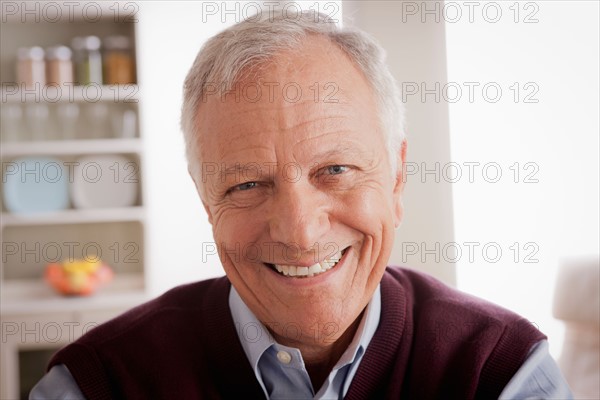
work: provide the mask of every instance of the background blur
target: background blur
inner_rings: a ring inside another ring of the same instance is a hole
[[[52,352],[107,319],[178,284],[222,275],[209,223],[187,172],[179,123],[183,80],[203,42],[224,28],[255,14],[259,7],[269,9],[274,2],[189,2],[1,2],[0,75],[2,86],[2,208],[1,221],[2,247],[1,302],[2,338],[0,398],[22,398],[41,375]],[[388,52],[389,63],[403,93],[408,125],[408,162],[406,168],[405,219],[398,231],[391,263],[424,270],[449,284],[518,312],[549,336],[551,354],[559,360],[579,399],[600,397],[598,374],[599,280],[598,152],[599,146],[598,2],[584,1],[446,2],[428,1],[303,1],[279,2],[291,16],[299,9],[319,10],[344,25],[354,25],[373,35]],[[113,278],[90,296],[62,296],[49,286],[50,279],[64,292],[68,287],[103,281],[99,259],[112,270]],[[70,258],[89,262],[68,266],[70,277],[48,273]],[[65,44],[68,50],[49,47]]]

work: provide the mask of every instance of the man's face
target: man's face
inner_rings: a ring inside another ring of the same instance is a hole
[[[364,77],[343,53],[325,40],[312,38],[301,49],[283,53],[266,66],[253,70],[239,85],[239,98],[233,94],[208,96],[202,103],[197,121],[202,175],[193,177],[209,216],[222,263],[229,279],[249,307],[283,342],[332,343],[355,321],[369,301],[386,267],[394,239],[394,230],[402,216],[401,200],[402,180],[391,169],[383,134],[380,129],[374,96]],[[399,170],[403,161],[403,155],[398,160]]]

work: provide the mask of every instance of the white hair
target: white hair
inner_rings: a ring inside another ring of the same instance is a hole
[[[379,113],[380,128],[385,136],[391,166],[396,171],[398,154],[405,136],[404,127],[404,110],[397,84],[386,63],[386,52],[371,36],[355,28],[340,28],[327,15],[310,10],[295,13],[292,18],[280,10],[270,13],[262,12],[230,27],[208,40],[200,50],[184,82],[184,95],[181,118],[181,127],[184,134],[188,167],[193,177],[197,176],[199,158],[196,120],[202,101],[207,95],[207,86],[219,82],[217,94],[221,95],[236,84],[241,78],[242,71],[269,62],[280,52],[301,47],[304,39],[315,34],[326,38],[339,47],[363,73],[373,91]]]

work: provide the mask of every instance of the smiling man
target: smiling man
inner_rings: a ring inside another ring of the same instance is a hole
[[[393,243],[394,229],[401,220],[400,196],[403,184],[399,171],[404,155],[404,149],[393,164],[387,156],[385,136],[379,127],[377,106],[367,80],[339,47],[326,38],[314,35],[305,37],[300,53],[294,49],[278,51],[275,62],[248,68],[241,80],[224,96],[208,96],[195,115],[197,135],[188,139],[198,141],[197,156],[191,156],[191,161],[207,168],[221,164],[226,171],[221,174],[192,174],[209,218],[227,277],[243,301],[259,320],[266,323],[277,342],[300,350],[314,388],[318,389],[354,337],[363,311],[372,297],[385,269]],[[267,82],[277,83],[279,87],[293,87],[293,97],[275,88],[272,95],[255,96]],[[333,83],[334,98],[320,100],[310,88]],[[244,88],[254,88],[251,98],[258,101],[244,101]],[[250,245],[256,249],[252,258],[242,250]],[[307,62],[307,55],[321,62]],[[187,93],[196,89],[190,82]],[[235,97],[235,91],[242,93],[242,99]]]
[[[388,265],[396,229],[402,220],[403,171],[406,149],[399,96],[381,48],[361,31],[342,30],[321,15],[309,12],[290,19],[276,14],[239,23],[208,41],[199,53],[186,79],[182,120],[190,172],[211,224],[226,277],[179,287],[99,327],[55,355],[48,374],[33,391],[32,398],[60,397],[56,387],[74,398],[271,398],[275,399],[336,398],[569,398],[569,391],[548,351],[544,335],[522,318],[506,310],[458,292],[421,273]]]

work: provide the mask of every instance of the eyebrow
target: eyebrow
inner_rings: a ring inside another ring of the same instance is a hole
[[[343,144],[338,148],[334,149],[316,153],[314,154],[313,159],[326,159],[340,155],[340,154],[349,155],[353,157],[359,157],[365,155],[367,152],[356,147],[348,144]]]
[[[238,162],[226,168],[221,169],[220,174],[220,181],[225,182],[228,177],[232,176],[236,177],[254,170],[257,171],[256,178],[257,180],[266,175],[273,175],[273,170],[279,167],[282,163],[266,161],[261,162],[253,161],[244,163]],[[359,158],[366,155],[367,152],[347,143],[343,143],[340,147],[316,153],[310,158],[312,159],[310,165],[312,169],[317,162],[317,165],[321,164],[322,160],[326,160],[343,154],[354,159]]]
[[[225,182],[228,176],[238,176],[241,174],[246,173],[250,170],[258,170],[257,179],[265,175],[264,170],[270,170],[278,164],[274,162],[263,162],[261,163],[252,161],[245,163],[236,162],[235,164],[220,171],[221,182]]]

